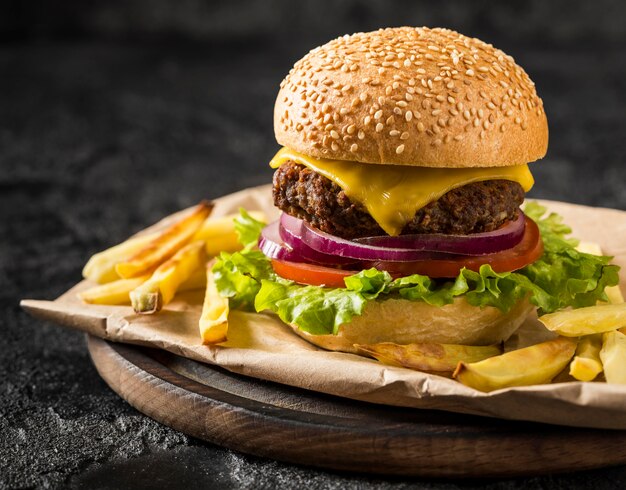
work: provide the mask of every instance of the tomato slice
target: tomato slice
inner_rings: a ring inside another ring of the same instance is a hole
[[[495,253],[476,256],[454,256],[444,259],[403,262],[391,262],[379,261],[367,263],[364,267],[374,267],[380,270],[385,270],[395,277],[400,277],[415,274],[427,275],[432,278],[455,278],[463,267],[477,272],[482,264],[489,264],[495,272],[508,272],[520,269],[540,258],[543,253],[543,244],[538,227],[528,216],[525,221],[525,231],[521,241],[514,247]]]
[[[512,248],[495,253],[478,256],[469,256],[459,255],[444,259],[414,261],[408,262],[382,261],[368,262],[363,264],[363,268],[375,267],[380,270],[386,270],[395,278],[415,274],[425,275],[434,278],[455,278],[463,267],[477,272],[482,264],[489,264],[495,272],[507,272],[519,269],[539,259],[543,253],[543,243],[537,226],[528,216],[525,221],[525,228],[524,235],[519,244]],[[311,264],[290,262],[275,259],[271,261],[274,271],[283,278],[304,284],[337,288],[345,287],[344,278],[358,272]]]
[[[271,263],[274,270],[278,275],[286,279],[299,283],[318,286],[325,286],[335,288],[345,288],[344,278],[359,272],[333,268],[329,267],[305,263],[298,263],[280,260],[272,259]]]

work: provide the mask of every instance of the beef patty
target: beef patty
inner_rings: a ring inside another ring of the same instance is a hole
[[[274,204],[284,212],[304,220],[316,228],[336,236],[349,239],[386,234],[361,204],[352,202],[341,188],[335,183],[305,166],[289,161],[280,166],[275,172],[273,180],[273,194]],[[495,230],[508,220],[515,218],[524,197],[524,191],[518,182],[503,180],[492,180],[473,183],[451,190],[438,199],[418,211],[414,217],[402,230],[402,234],[426,233],[469,234]]]

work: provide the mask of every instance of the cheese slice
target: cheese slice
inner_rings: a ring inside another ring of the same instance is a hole
[[[314,158],[283,147],[270,162],[271,168],[277,168],[285,162],[290,161],[301,164],[326,177],[341,187],[350,199],[363,205],[385,232],[392,236],[399,235],[404,227],[414,216],[416,212],[428,204],[437,200],[450,190],[474,182],[499,179],[518,182],[526,192],[532,188],[534,180],[527,165],[479,168],[433,168],[413,166],[369,164],[356,162]]]

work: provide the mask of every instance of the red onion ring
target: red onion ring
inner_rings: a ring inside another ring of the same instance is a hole
[[[298,222],[301,223],[301,233],[302,241],[310,248],[323,254],[358,260],[376,260],[397,261],[434,260],[443,258],[449,254],[404,248],[377,247],[340,238],[323,232],[298,219],[282,213],[281,223],[285,229],[296,227]]]
[[[296,237],[292,238],[290,234],[286,233],[281,233],[281,227],[279,220],[277,220],[264,227],[260,235],[258,246],[261,251],[269,258],[294,262],[314,263],[324,265],[337,266],[357,263],[357,261],[336,256],[328,255],[319,252],[309,247],[300,239]],[[283,240],[282,235],[286,236],[288,240]]]
[[[493,231],[466,235],[428,234],[417,234],[394,236],[379,236],[356,239],[356,242],[377,247],[419,250],[466,255],[483,255],[497,252],[514,247],[520,242],[524,234],[525,226],[525,216],[520,210],[516,219]]]

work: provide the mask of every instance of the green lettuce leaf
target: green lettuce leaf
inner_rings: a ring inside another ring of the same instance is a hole
[[[274,280],[276,276],[267,257],[261,252],[257,250],[244,250],[240,252],[228,253],[222,251],[212,269],[216,286],[221,296],[229,298],[230,307],[236,309],[253,310],[255,299],[261,287],[261,280],[266,279]]]
[[[249,250],[257,245],[261,231],[266,224],[261,221],[257,220],[250,215],[244,208],[239,208],[240,215],[235,218],[234,221],[235,230],[238,236],[239,242],[243,245],[245,250]]]
[[[538,224],[544,244],[544,255],[534,263],[516,272],[497,273],[488,265],[483,265],[478,272],[462,269],[455,280],[437,280],[417,274],[393,280],[387,272],[368,269],[345,278],[346,288],[329,288],[300,285],[279,277],[274,273],[269,260],[260,252],[252,248],[257,241],[261,229],[251,217],[242,214],[240,235],[244,250],[232,254],[222,253],[213,268],[218,289],[223,296],[230,298],[230,307],[273,311],[284,321],[312,334],[336,334],[341,324],[351,321],[354,316],[362,314],[367,302],[375,299],[400,298],[441,306],[452,303],[456,297],[464,296],[471,305],[479,307],[491,306],[507,312],[519,301],[525,298],[538,307],[539,315],[570,306],[575,308],[593,305],[599,300],[607,300],[604,288],[617,284],[619,267],[609,264],[611,257],[599,256],[578,252],[575,248],[577,241],[566,237],[571,231],[555,213],[545,216],[546,209],[536,203],[528,203],[524,212]]]

